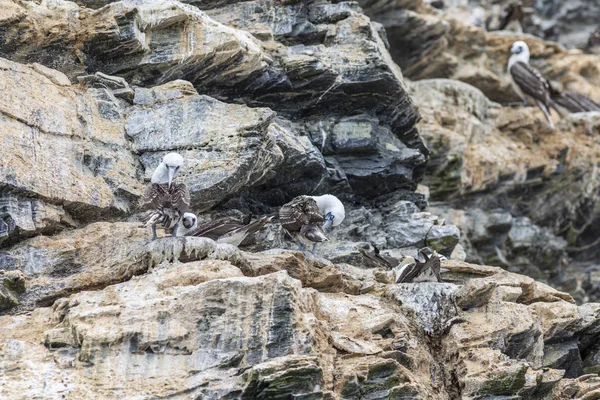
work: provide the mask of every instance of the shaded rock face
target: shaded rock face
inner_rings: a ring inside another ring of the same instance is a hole
[[[0,59],[0,71],[4,94],[1,99],[2,139],[0,178],[0,203],[2,210],[13,218],[18,233],[28,235],[38,232],[50,232],[62,226],[73,226],[73,219],[87,221],[112,215],[125,215],[140,194],[142,189],[137,177],[137,163],[128,148],[123,129],[123,118],[118,101],[101,91],[82,91],[71,88],[67,78],[59,72],[37,65],[25,66]],[[41,93],[39,87],[45,87]]]
[[[401,188],[414,190],[416,181],[423,174],[427,154],[414,126],[419,116],[407,93],[400,70],[392,61],[375,26],[354,4],[281,4],[277,2],[247,2],[200,7],[210,9],[205,13],[195,7],[177,2],[152,2],[130,1],[112,3],[96,11],[60,2],[46,9],[18,5],[6,0],[15,16],[5,20],[4,54],[15,61],[34,60],[64,72],[72,79],[84,72],[101,72],[124,77],[130,84],[148,86],[181,79],[191,82],[200,92],[231,102],[242,102],[250,106],[269,107],[297,123],[300,135],[311,137],[320,150],[333,137],[334,154],[355,193],[371,197]],[[66,28],[59,33],[50,30],[50,21],[57,17]],[[371,130],[361,122],[346,118],[362,113],[369,120]],[[38,50],[42,36],[45,40],[52,35],[55,46]],[[366,146],[354,144],[352,137],[363,137],[372,144]],[[29,38],[30,46],[20,45],[25,38]],[[69,51],[74,45],[78,52]]]
[[[599,26],[596,17],[600,11],[600,7],[596,1],[588,0],[563,2],[552,0],[535,1],[531,0],[527,0],[520,2],[523,6],[523,15],[519,22],[515,20],[504,29],[511,31],[520,31],[549,40],[555,41],[568,48],[585,48],[588,43],[589,35]],[[492,31],[501,29],[501,21],[506,14],[512,1],[477,1],[479,7],[466,7],[460,2],[448,1],[445,9],[452,14],[457,14]]]

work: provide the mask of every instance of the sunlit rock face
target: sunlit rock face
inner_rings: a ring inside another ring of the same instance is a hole
[[[0,358],[2,394],[12,399],[36,395],[43,398],[95,396],[99,398],[160,396],[206,398],[258,398],[266,396],[304,396],[327,399],[408,395],[418,398],[443,399],[482,396],[542,396],[557,400],[569,393],[587,395],[600,387],[600,379],[589,376],[584,380],[576,377],[597,369],[600,310],[599,304],[575,305],[571,296],[528,278],[496,268],[451,261],[442,261],[444,283],[416,283],[390,284],[387,269],[337,264],[292,251],[246,252],[202,238],[169,238],[148,242],[132,224],[101,224],[54,238],[45,247],[45,259],[53,264],[37,264],[23,253],[41,250],[39,241],[31,238],[15,255],[12,271],[1,273],[3,307],[12,301],[0,319]],[[70,247],[72,251],[57,258],[57,251]],[[66,286],[59,287],[59,274]],[[89,243],[74,240],[84,236]],[[53,303],[47,300],[54,290]],[[112,258],[101,261],[104,254]]]

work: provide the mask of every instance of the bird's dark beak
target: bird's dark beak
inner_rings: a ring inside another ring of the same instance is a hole
[[[168,184],[170,189],[171,187],[172,181],[175,175],[176,171],[175,167],[170,167],[169,165],[168,170]]]

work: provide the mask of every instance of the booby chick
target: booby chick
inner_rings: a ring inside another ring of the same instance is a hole
[[[189,232],[196,229],[198,226],[197,216],[193,213],[187,212],[183,215],[181,223],[182,227],[177,231],[177,236],[181,237],[184,236],[188,236]]]
[[[177,233],[180,221],[189,208],[190,200],[190,195],[187,186],[182,183],[177,183],[173,181],[183,164],[183,157],[176,153],[169,153],[163,157],[163,159],[152,175],[151,182],[146,188],[143,199],[143,207],[152,209],[153,213],[143,227],[152,226],[152,240],[157,239],[156,227],[159,223],[166,229],[173,229],[172,236],[177,236]]]
[[[315,198],[308,196],[302,195],[295,198],[291,201],[283,205],[279,211],[279,219],[282,226],[294,239],[298,245],[300,250],[304,251],[306,244],[312,243],[313,247],[312,251],[314,255],[318,243],[328,240],[322,228],[326,223],[324,216]],[[335,215],[334,217],[329,225],[333,226],[335,219]]]
[[[218,243],[225,243],[233,245],[237,247],[243,242],[246,237],[257,232],[273,219],[273,216],[265,216],[251,223],[251,215],[246,216],[244,219],[240,220],[233,218],[220,218],[198,226],[196,214],[186,213],[183,219],[183,227],[181,236],[189,236],[206,237],[214,240]]]
[[[533,99],[544,114],[551,128],[554,128],[550,113],[550,108],[554,108],[561,115],[561,111],[557,108],[556,103],[552,100],[549,82],[544,78],[540,72],[529,64],[530,54],[528,46],[524,41],[515,41],[511,48],[512,54],[508,62],[507,69],[512,78],[513,87],[523,100],[523,104],[527,104],[527,99]]]
[[[424,248],[419,251],[424,258],[424,262],[417,261],[411,257],[406,257],[399,266],[395,269],[396,275],[396,283],[427,282],[442,282],[440,271],[441,267],[440,256],[434,251],[428,255]]]

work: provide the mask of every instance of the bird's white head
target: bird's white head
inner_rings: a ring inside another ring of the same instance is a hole
[[[517,41],[512,44],[511,51],[512,54],[509,60],[509,69],[515,63],[520,61],[522,62],[529,63],[530,54],[528,45],[523,41]]]
[[[161,164],[157,168],[154,172],[152,177],[151,182],[157,184],[164,184],[168,183],[169,187],[170,187],[174,177],[179,170],[183,164],[184,160],[182,156],[177,153],[169,153],[164,156]]]
[[[197,218],[195,214],[191,213],[187,212],[189,213],[184,213],[182,220],[182,224],[183,226],[178,230],[177,235],[180,236],[184,236],[189,232],[193,230],[198,226],[197,222]]]
[[[325,221],[323,228],[326,229],[337,226],[341,224],[345,218],[345,208],[342,202],[335,196],[328,194],[318,196],[310,196],[316,201],[320,211],[324,215]]]

